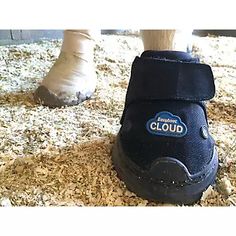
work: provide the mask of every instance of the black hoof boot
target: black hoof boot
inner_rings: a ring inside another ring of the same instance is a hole
[[[139,196],[152,201],[165,202],[177,204],[192,204],[200,199],[204,190],[215,180],[218,167],[218,158],[213,139],[209,133],[205,106],[204,101],[213,98],[215,93],[214,79],[210,66],[199,63],[198,59],[191,57],[188,53],[172,51],[145,51],[140,57],[136,57],[132,66],[131,77],[126,97],[125,107],[121,121],[122,125],[113,148],[112,159],[118,175],[125,183],[128,188]]]

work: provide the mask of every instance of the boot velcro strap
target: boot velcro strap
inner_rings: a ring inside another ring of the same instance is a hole
[[[130,80],[126,98],[126,106],[133,102],[147,100],[178,100],[194,102],[208,100],[214,97],[215,92],[214,77],[210,66],[204,64],[184,62],[169,60],[164,60],[149,58],[142,58],[136,57],[133,63],[131,73],[131,78]]]

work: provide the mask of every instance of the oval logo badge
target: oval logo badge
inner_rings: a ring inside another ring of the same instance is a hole
[[[176,116],[171,113],[166,111],[162,111],[162,112],[157,113],[155,117],[151,119],[146,123],[146,127],[149,133],[156,135],[172,137],[183,137],[187,132],[187,128],[185,124],[182,121],[180,117]]]

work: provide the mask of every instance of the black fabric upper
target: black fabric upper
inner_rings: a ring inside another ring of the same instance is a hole
[[[164,60],[168,60],[188,62],[199,63],[199,58],[195,57],[193,57],[188,53],[187,53],[180,51],[162,51],[146,50],[148,51],[144,51],[141,55],[142,58],[146,57],[148,58],[152,58]]]
[[[148,168],[155,159],[159,157],[167,156],[175,158],[183,162],[192,174],[202,170],[206,164],[210,161],[213,150],[214,141],[210,135],[206,140],[202,137],[200,131],[201,127],[208,127],[205,107],[201,101],[212,99],[215,93],[215,88],[213,75],[210,66],[204,64],[200,64],[198,59],[191,57],[189,53],[170,51],[146,51],[140,57],[136,57],[133,63],[131,73],[131,77],[127,92],[124,112],[121,121],[122,126],[120,132],[122,147],[129,158],[141,167]],[[184,137],[180,138],[160,136],[153,135],[147,132],[145,125],[150,118],[154,117],[157,112],[168,111],[180,117],[182,121],[186,124],[188,131]]]
[[[136,57],[133,63],[131,73],[131,77],[129,85],[129,93],[127,93],[126,102],[127,105],[135,101],[152,100],[166,100],[168,99],[190,101],[201,101],[208,100],[214,97],[215,91],[214,80],[211,68],[207,65],[198,63],[185,62],[181,56],[181,61],[153,58],[149,58],[144,56],[142,57]]]

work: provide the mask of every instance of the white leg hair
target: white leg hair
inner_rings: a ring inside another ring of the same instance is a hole
[[[65,30],[63,42],[60,54],[54,65],[52,67],[49,72],[43,80],[38,90],[36,90],[36,99],[41,100],[45,104],[54,106],[55,98],[60,100],[60,104],[76,104],[76,100],[79,100],[91,96],[95,89],[96,85],[96,75],[94,66],[93,62],[94,44],[95,46],[94,39],[95,32],[87,30]],[[45,88],[48,90],[45,95]],[[79,95],[81,98],[77,99]],[[50,96],[47,94],[50,93]]]
[[[171,50],[182,51],[186,51],[188,47],[191,47],[191,42],[192,30],[142,30],[140,31],[143,42],[144,48],[144,50]]]

